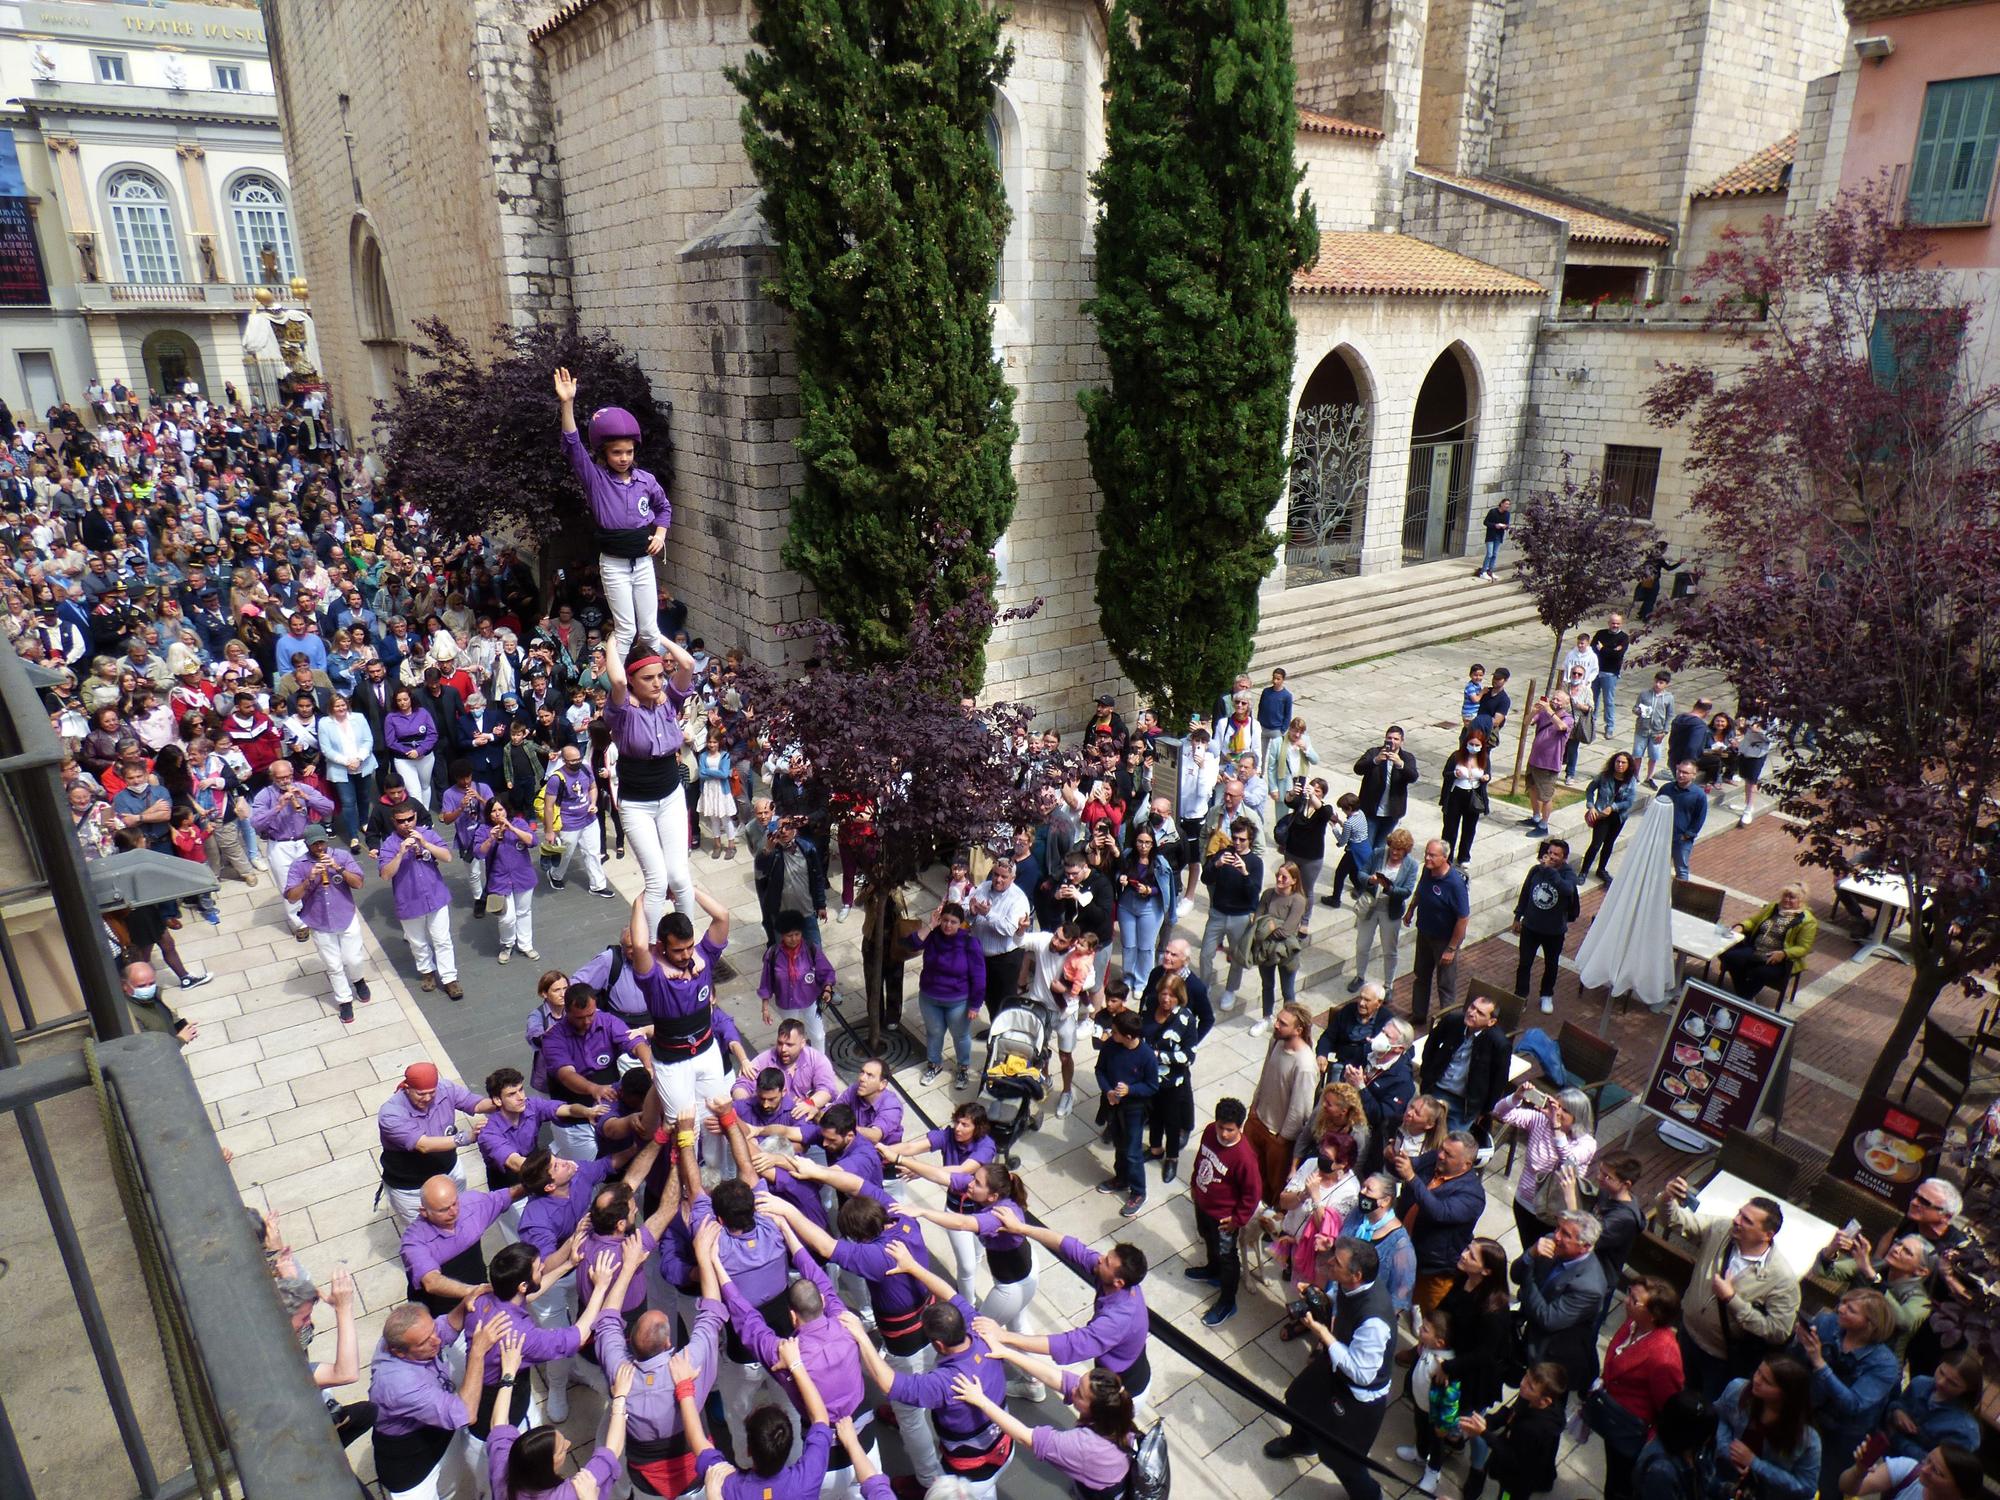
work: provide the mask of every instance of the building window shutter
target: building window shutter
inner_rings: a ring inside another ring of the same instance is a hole
[[[1962,224],[1984,222],[2000,143],[2000,74],[1982,77],[1934,82],[1928,86],[1915,157],[1910,174],[1908,217],[1913,223]]]

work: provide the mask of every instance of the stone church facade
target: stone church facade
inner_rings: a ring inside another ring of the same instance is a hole
[[[1477,547],[1479,515],[1499,496],[1551,481],[1565,452],[1610,475],[1622,502],[1682,530],[1679,452],[1637,409],[1657,362],[1715,348],[1680,280],[1717,224],[1783,203],[1783,161],[1751,179],[1769,192],[1709,194],[1796,129],[1809,80],[1837,68],[1845,31],[1837,0],[1689,0],[1644,7],[1600,0],[1295,0],[1300,162],[1320,216],[1321,254],[1295,281],[1297,455],[1325,479],[1278,502],[1271,521],[1286,541],[1270,590],[1331,575],[1374,574]],[[371,401],[407,366],[414,319],[436,314],[463,331],[570,311],[624,341],[674,408],[677,519],[664,570],[708,640],[781,655],[781,627],[812,612],[811,591],[778,560],[799,469],[794,377],[785,318],[758,290],[773,261],[724,68],[750,50],[746,0],[578,0],[557,11],[519,0],[455,0],[419,8],[378,0],[264,0],[304,250],[339,416],[365,442]],[[990,649],[989,691],[1062,705],[1117,684],[1097,626],[1095,505],[1077,393],[1103,377],[1093,328],[1080,310],[1094,278],[1089,172],[1102,157],[1106,10],[1095,0],[1020,0],[1005,26],[1016,63],[994,106],[994,135],[1014,220],[997,278],[995,350],[1016,390],[1018,508],[998,551],[1003,605],[1042,597],[1039,616],[1001,630]],[[1635,59],[1630,72],[1605,68],[1609,36]]]

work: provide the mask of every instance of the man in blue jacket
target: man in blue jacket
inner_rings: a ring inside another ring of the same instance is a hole
[[[1704,824],[1709,805],[1706,790],[1697,784],[1698,767],[1693,759],[1684,759],[1674,765],[1674,785],[1663,790],[1674,806],[1674,821],[1672,839],[1672,863],[1675,876],[1683,880],[1690,878],[1689,862],[1692,848]]]
[[[1452,1284],[1457,1260],[1471,1242],[1485,1204],[1484,1186],[1474,1167],[1479,1147],[1474,1137],[1466,1131],[1452,1131],[1436,1150],[1411,1159],[1392,1142],[1384,1149],[1388,1170],[1402,1183],[1396,1211],[1409,1230],[1416,1251],[1417,1277],[1414,1302],[1427,1313],[1437,1307]]]
[[[1143,1132],[1150,1101],[1157,1091],[1160,1069],[1156,1051],[1144,1041],[1144,1022],[1136,1012],[1123,1011],[1114,1019],[1112,1039],[1100,1052],[1096,1070],[1099,1087],[1113,1110],[1113,1138],[1117,1152],[1112,1176],[1098,1186],[1098,1192],[1124,1195],[1121,1217],[1134,1218],[1144,1206],[1147,1184]]]

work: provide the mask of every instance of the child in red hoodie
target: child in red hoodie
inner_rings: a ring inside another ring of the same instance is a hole
[[[1235,1314],[1241,1270],[1237,1235],[1260,1208],[1263,1186],[1258,1156],[1244,1137],[1247,1109],[1241,1100],[1226,1097],[1218,1102],[1213,1122],[1203,1130],[1190,1182],[1198,1227],[1207,1255],[1207,1265],[1186,1267],[1183,1274],[1189,1279],[1219,1287],[1219,1299],[1202,1320],[1205,1326],[1216,1327]]]
[[[178,856],[189,861],[206,865],[208,844],[212,836],[212,829],[204,827],[194,807],[183,804],[174,811],[171,818],[171,841]],[[207,892],[190,898],[192,904],[211,925],[219,925],[220,920],[213,893]]]

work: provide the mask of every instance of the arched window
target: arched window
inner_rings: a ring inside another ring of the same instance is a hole
[[[127,170],[113,176],[105,187],[125,278],[129,282],[170,283],[183,279],[167,191],[158,179],[143,171]]]
[[[298,273],[284,189],[274,179],[258,174],[239,176],[230,189],[230,201],[237,251],[245,282],[264,282],[262,251],[268,247],[274,252],[281,280],[288,281]]]
[[[1006,192],[1006,161],[1004,132],[997,104],[986,116],[986,140],[996,168],[1000,172],[1003,198]],[[1005,300],[1005,248],[996,260],[989,301],[998,302]]]

